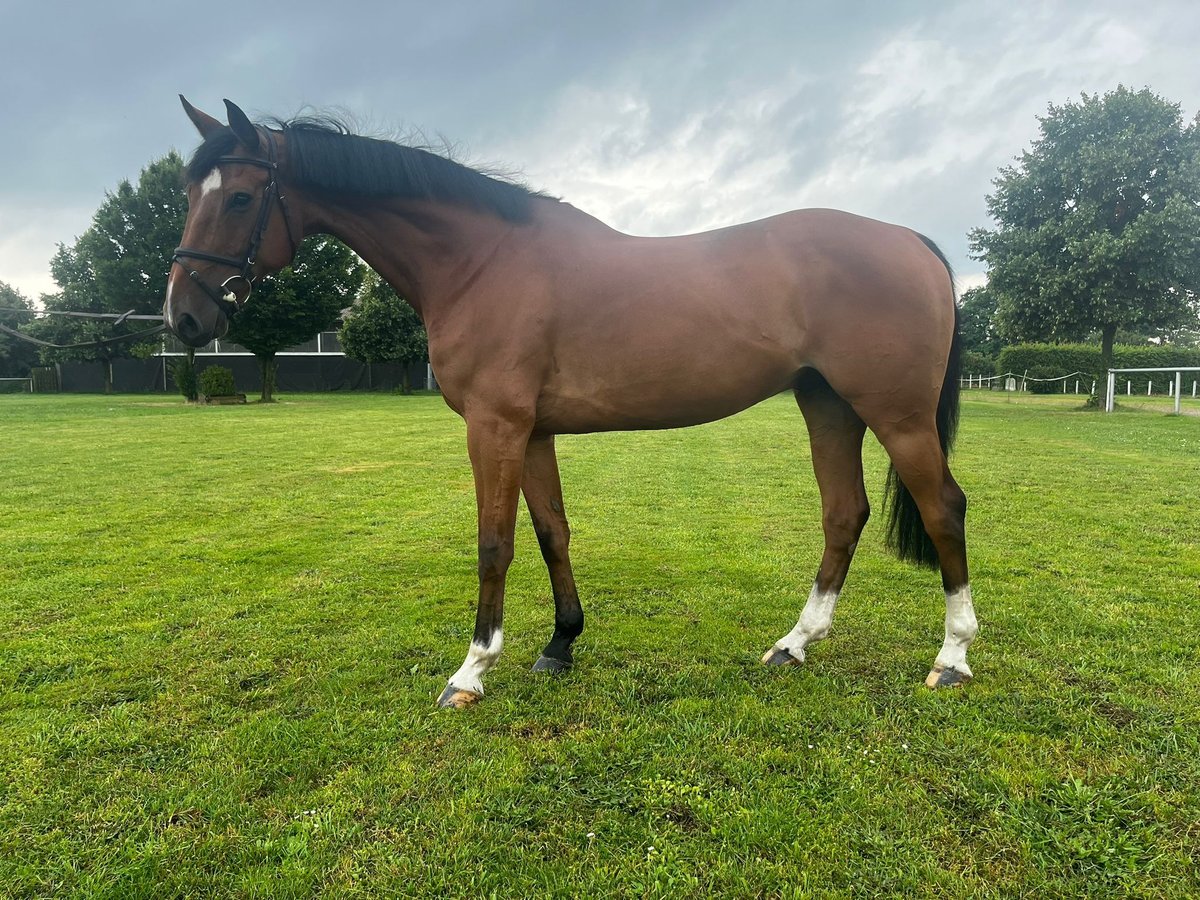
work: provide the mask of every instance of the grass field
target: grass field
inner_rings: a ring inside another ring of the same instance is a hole
[[[439,712],[433,701],[464,655],[474,622],[474,500],[461,423],[436,397],[302,395],[273,406],[191,408],[167,397],[2,396],[0,416],[0,895],[17,897],[710,896],[1182,897],[1200,895],[1200,419],[1134,411],[1106,416],[1075,411],[1070,400],[969,393],[954,468],[970,499],[969,544],[981,634],[971,651],[976,680],[961,692],[932,693],[921,684],[942,639],[943,603],[936,574],[902,565],[883,552],[881,515],[868,525],[830,636],[800,669],[765,669],[759,655],[794,624],[820,555],[819,507],[801,420],[790,398],[777,398],[733,419],[691,430],[559,439],[577,579],[588,620],[571,675],[553,680],[527,672],[549,634],[553,609],[534,535],[522,511],[508,593],[505,654],[478,709]],[[885,459],[868,440],[868,488],[878,511]]]

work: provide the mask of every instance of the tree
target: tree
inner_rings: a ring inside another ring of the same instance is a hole
[[[999,352],[1003,343],[997,332],[995,321],[998,297],[985,286],[967,289],[959,299],[959,326],[963,350],[979,353],[994,358]]]
[[[160,313],[171,266],[171,259],[186,220],[187,202],[182,180],[183,162],[179,155],[174,151],[143,169],[135,189],[128,181],[122,181],[96,212],[91,228],[80,240],[80,248],[92,261],[95,285],[109,311],[122,312],[131,308],[139,313]]]
[[[183,159],[175,151],[143,168],[136,186],[124,179],[98,208],[88,229],[70,246],[60,244],[51,262],[51,272],[61,291],[42,297],[46,308],[92,312],[160,314],[171,263],[171,256],[185,223],[187,202],[182,186]],[[115,327],[103,321],[50,317],[29,330],[41,338],[59,344],[80,343],[146,329],[143,321]],[[112,389],[111,363],[115,357],[144,356],[154,351],[156,343],[142,342],[109,345],[79,350],[43,350],[46,360],[67,358],[99,361],[104,366],[106,393]]]
[[[0,331],[0,377],[27,377],[31,368],[38,360],[37,349],[34,345]],[[4,282],[0,282],[0,323],[15,330],[31,321],[32,317],[26,314],[6,312],[2,309],[34,309],[33,304],[18,291]]]
[[[361,285],[366,267],[348,247],[333,238],[322,236],[308,239],[301,245],[292,264],[259,284],[250,300],[231,322],[227,339],[248,348],[258,359],[262,374],[261,402],[273,402],[274,396],[278,352],[303,342],[335,325],[343,309],[350,306]]]
[[[1101,335],[1103,367],[1111,367],[1113,342],[1118,328],[1159,331],[1184,327],[1197,320],[1197,294],[1200,289],[1200,116],[1185,127],[1179,107],[1144,89],[1136,92],[1121,86],[1104,96],[1083,94],[1080,102],[1051,107],[1040,121],[1040,135],[1014,166],[1002,169],[986,202],[997,229],[974,229],[970,235],[973,257],[986,261],[989,271],[988,289],[997,296],[996,324],[1001,336],[1010,340],[1077,340],[1094,331]]]
[[[367,363],[396,362],[402,365],[402,393],[411,393],[408,371],[410,363],[428,358],[427,336],[423,324],[411,306],[397,295],[391,287],[373,271],[368,273],[359,300],[344,320],[339,336],[343,349],[347,356]]]

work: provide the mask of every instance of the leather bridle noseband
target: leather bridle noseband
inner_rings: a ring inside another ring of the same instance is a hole
[[[267,159],[250,157],[224,156],[217,159],[214,167],[226,164],[239,164],[255,166],[268,170],[269,180],[265,188],[256,224],[245,252],[241,258],[225,256],[179,246],[173,253],[172,264],[179,264],[188,275],[221,310],[230,320],[239,311],[250,296],[255,278],[252,271],[268,225],[274,202],[278,201],[284,220],[285,229],[294,254],[297,248],[292,229],[285,197],[280,193],[277,178],[278,169],[274,140],[268,129],[262,129],[260,133],[264,135],[268,155]],[[238,273],[228,278],[217,287],[204,280],[200,274],[183,262],[184,258],[202,260],[237,269]],[[229,285],[240,282],[245,288],[245,296],[240,298]]]

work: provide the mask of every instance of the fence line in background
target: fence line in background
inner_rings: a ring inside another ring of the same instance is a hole
[[[1109,369],[1107,375],[1107,384],[1105,404],[1105,412],[1112,412],[1115,406],[1116,378],[1117,374],[1132,373],[1154,373],[1161,372],[1174,374],[1174,382],[1170,387],[1169,394],[1174,397],[1174,414],[1181,414],[1181,396],[1183,389],[1182,373],[1187,372],[1200,373],[1200,367],[1151,367],[1149,368],[1129,368]],[[1197,397],[1198,380],[1193,378],[1192,387],[1192,396]],[[1131,380],[1127,380],[1127,395],[1131,394]],[[1150,395],[1153,382],[1148,380],[1147,395]]]
[[[992,376],[970,375],[960,378],[960,387],[972,388],[976,387],[983,388],[985,381],[990,389],[995,381],[1004,380],[1005,390],[1018,391],[1026,391],[1028,382],[1045,383],[1063,381],[1063,393],[1068,393],[1068,381],[1075,378],[1074,393],[1078,394],[1080,390],[1080,378],[1084,379],[1083,384],[1090,384],[1089,392],[1095,392],[1095,381],[1090,374],[1077,371],[1066,375],[1047,378],[1040,378],[1012,372]],[[1007,379],[1013,379],[1013,384],[1010,388],[1007,384]]]

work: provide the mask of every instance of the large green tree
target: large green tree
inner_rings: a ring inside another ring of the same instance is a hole
[[[0,331],[0,377],[25,377],[29,375],[29,370],[38,361],[38,352],[34,345]],[[17,290],[4,282],[0,282],[0,323],[14,330],[20,330],[21,326],[28,326],[33,317],[23,313],[4,312],[5,309],[30,310],[34,308],[32,303]]]
[[[51,272],[60,290],[41,299],[47,308],[102,313],[160,314],[171,263],[171,256],[185,222],[187,201],[182,185],[182,158],[173,152],[143,168],[136,185],[124,179],[98,208],[88,229],[70,245],[60,244],[51,262]],[[137,320],[117,327],[102,320],[50,317],[31,329],[38,337],[59,344],[73,344],[145,330],[148,323]],[[156,343],[136,342],[81,349],[42,352],[46,359],[70,358],[99,361],[104,367],[106,391],[112,388],[111,365],[114,357],[144,356],[154,351]]]
[[[1111,367],[1113,342],[1118,329],[1166,332],[1196,321],[1200,276],[1200,117],[1185,124],[1179,107],[1146,89],[1134,91],[1122,86],[1104,96],[1083,94],[1079,102],[1053,106],[1040,120],[1040,135],[1013,166],[1002,169],[986,202],[997,227],[971,231],[972,255],[988,263],[988,289],[997,299],[996,327],[1005,340],[1080,340],[1090,333],[1100,333],[1103,367]]]
[[[261,401],[270,403],[274,398],[277,363],[275,354],[312,338],[320,332],[334,327],[343,310],[352,304],[362,283],[366,267],[350,249],[335,239],[325,236],[308,238],[298,250],[292,265],[258,284],[251,298],[233,319],[227,338],[253,352],[259,362],[262,374]]]
[[[963,349],[994,358],[999,352],[1003,344],[996,327],[997,296],[985,286],[965,290],[959,299],[959,326]]]
[[[338,335],[347,356],[369,364],[389,362],[399,363],[403,366],[402,393],[411,393],[408,371],[409,364],[428,358],[428,344],[424,326],[413,308],[373,271],[368,271],[359,299],[345,319]]]

